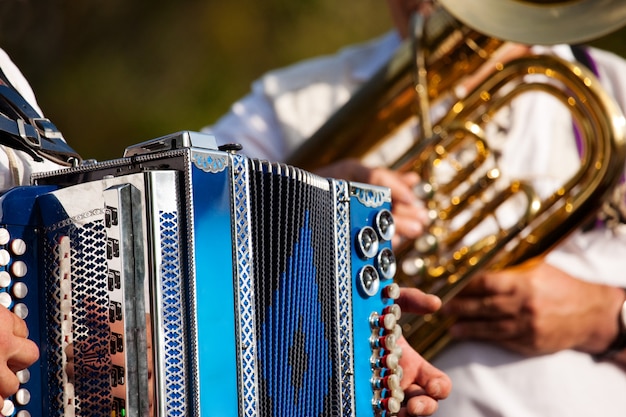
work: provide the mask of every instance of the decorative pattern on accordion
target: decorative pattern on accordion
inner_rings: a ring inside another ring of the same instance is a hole
[[[336,268],[336,273],[338,282],[337,291],[339,314],[339,334],[341,338],[339,346],[340,351],[341,365],[340,374],[342,378],[341,391],[343,405],[342,410],[344,416],[354,416],[353,404],[354,400],[354,375],[350,365],[354,363],[353,352],[352,313],[350,309],[352,297],[352,277],[349,257],[350,249],[349,210],[345,204],[338,204],[336,212],[337,252],[338,256]],[[349,197],[348,183],[338,180],[335,184],[335,201],[347,201]]]
[[[97,219],[80,227],[73,225],[52,226],[46,236],[44,253],[46,257],[44,264],[47,269],[45,276],[46,303],[45,312],[47,319],[45,331],[47,335],[47,349],[42,354],[47,361],[50,410],[58,410],[58,416],[76,415],[88,417],[109,416],[112,399],[110,391],[111,363],[109,354],[110,338],[109,319],[110,309],[108,293],[106,285],[107,279],[106,257],[107,237],[102,220]],[[58,250],[59,240],[67,236],[71,242],[72,273],[72,330],[72,342],[68,345],[64,341],[62,330],[63,320],[62,316],[64,308],[62,304],[68,302],[61,297]],[[62,366],[69,361],[63,357],[73,351],[73,368],[76,372],[71,382],[76,396],[68,399],[61,383],[64,379]],[[74,411],[68,414],[68,406],[73,404]],[[67,346],[63,351],[57,347]]]
[[[167,416],[187,416],[187,402],[186,398],[187,386],[185,352],[185,344],[180,342],[185,339],[184,305],[185,306],[184,288],[181,284],[184,280],[182,267],[183,262],[180,256],[178,213],[172,212],[160,212],[158,221],[160,233],[161,253],[161,285],[163,312],[163,323],[165,348],[165,365],[167,369],[165,385],[166,391],[165,395],[166,399],[165,405],[167,410]]]
[[[241,365],[240,380],[241,394],[244,399],[240,408],[240,416],[256,416],[258,388],[257,383],[257,347],[255,338],[256,330],[254,315],[255,310],[252,271],[252,252],[249,244],[250,222],[249,215],[250,211],[249,198],[250,198],[248,185],[249,181],[246,158],[239,156],[233,156],[232,163],[234,224],[236,259],[237,264],[238,300],[237,304],[239,307],[237,320],[241,328],[241,336],[239,350]]]

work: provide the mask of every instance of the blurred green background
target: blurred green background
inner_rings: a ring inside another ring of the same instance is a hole
[[[30,81],[45,113],[61,129],[69,143],[85,157],[102,160],[120,157],[125,146],[179,130],[196,130],[211,123],[228,110],[229,105],[248,91],[252,81],[266,71],[304,58],[336,51],[344,44],[362,41],[386,31],[391,25],[384,0],[176,0],[0,0],[0,46],[6,50]],[[593,43],[626,56],[626,31],[621,31]]]

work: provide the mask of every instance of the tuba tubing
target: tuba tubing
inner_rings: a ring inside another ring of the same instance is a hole
[[[545,254],[572,232],[592,218],[621,177],[626,159],[626,119],[617,105],[601,87],[599,81],[585,68],[552,56],[531,56],[518,59],[506,64],[463,100],[455,104],[450,112],[441,122],[442,126],[452,126],[460,120],[469,120],[467,137],[474,141],[475,137],[477,118],[485,119],[519,95],[531,91],[542,91],[555,97],[570,110],[582,137],[584,150],[579,168],[567,181],[549,196],[539,200],[531,185],[515,180],[497,190],[490,201],[474,213],[475,218],[482,219],[495,213],[495,206],[519,191],[526,195],[527,208],[512,227],[498,231],[470,244],[458,244],[460,236],[469,235],[479,222],[467,221],[458,230],[452,227],[453,217],[462,210],[453,211],[449,207],[433,198],[429,203],[437,218],[430,227],[443,249],[432,254],[415,252],[414,245],[401,245],[397,251],[401,263],[413,254],[424,260],[427,266],[418,280],[399,269],[396,280],[402,285],[412,285],[439,296],[444,303],[457,294],[479,270],[494,270],[521,265]],[[426,358],[432,358],[450,342],[447,331],[456,319],[435,314],[424,317],[405,315],[402,320],[403,333],[411,345]],[[448,135],[448,129],[431,138],[418,155],[411,159],[406,154],[394,168],[402,171],[415,168],[423,178],[430,178],[430,169],[442,155],[435,151]],[[518,82],[524,76],[542,74],[546,82],[528,82],[498,98],[498,92],[511,82]],[[456,189],[462,180],[455,177],[456,185],[439,184],[439,188]],[[460,204],[469,200],[469,195],[456,199],[452,190],[450,201],[458,200]],[[484,182],[480,195],[498,182]],[[471,188],[482,183],[468,181]],[[562,88],[557,88],[553,81],[558,81]]]
[[[507,34],[494,37],[461,23],[438,4],[425,23],[422,43],[427,85],[415,85],[415,55],[412,42],[405,42],[386,65],[367,83],[288,159],[289,164],[312,170],[346,158],[364,159],[388,140],[396,130],[425,113],[419,106],[418,90],[425,91],[431,104],[452,102],[447,113],[433,126],[431,137],[416,137],[411,148],[388,166],[393,170],[417,172],[424,182],[424,189],[432,190],[425,199],[432,221],[426,234],[414,241],[402,242],[395,250],[399,265],[397,280],[401,285],[416,287],[439,296],[445,303],[457,294],[478,271],[488,269],[495,270],[525,263],[543,255],[595,214],[619,180],[626,158],[626,121],[620,109],[602,88],[593,74],[581,66],[550,56],[530,56],[495,65]],[[530,183],[514,179],[508,182],[501,179],[499,168],[485,167],[492,155],[484,135],[484,126],[498,110],[518,96],[530,91],[542,91],[555,97],[568,108],[584,142],[584,150],[579,170],[550,196],[540,199]],[[401,320],[404,335],[414,348],[426,358],[432,358],[450,342],[448,330],[456,319],[439,315],[415,316],[405,314]],[[486,217],[494,217],[498,208],[515,198],[525,200],[526,206],[515,222],[473,242],[465,242]],[[443,182],[434,174],[435,168],[465,147],[473,149],[476,156],[471,162],[453,161],[456,170],[449,182]],[[462,99],[457,100],[454,93],[466,75],[479,71],[491,73],[485,81]],[[502,0],[509,7],[532,7],[535,14],[536,1]],[[617,12],[609,15],[623,15],[624,5],[614,0],[607,0]],[[568,2],[551,1],[547,9],[557,7],[562,13]],[[527,77],[539,74],[544,81],[527,82]],[[581,0],[576,6],[591,7],[592,0]],[[453,7],[455,1],[441,1]]]
[[[414,79],[414,58],[412,42],[406,41],[398,49],[391,59],[309,138],[294,151],[286,161],[290,164],[311,171],[345,158],[361,159],[414,116],[417,112],[418,101]],[[443,9],[437,7],[430,16],[426,27],[425,42],[429,46],[426,54],[427,94],[432,104],[450,94],[463,75],[474,71],[483,66],[504,42],[482,34],[462,24]]]

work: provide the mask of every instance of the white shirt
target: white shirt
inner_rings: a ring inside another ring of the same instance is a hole
[[[0,191],[5,190],[16,185],[26,185],[30,184],[30,178],[32,173],[47,171],[60,168],[59,165],[47,160],[40,162],[35,162],[32,157],[22,151],[14,150],[6,146],[0,145]],[[6,76],[8,80],[39,114],[44,115],[36,102],[35,96],[29,84],[23,75],[4,50],[0,49],[0,67]]]
[[[569,350],[530,359],[484,343],[466,342],[449,348],[436,358],[435,365],[446,371],[453,381],[452,395],[441,403],[437,416],[444,417],[587,417],[591,416],[622,417],[626,414],[626,372],[611,363],[597,363],[587,354]],[[281,161],[308,137],[340,106],[346,102],[354,91],[390,58],[400,39],[394,32],[365,44],[347,48],[332,56],[318,58],[268,73],[253,84],[251,93],[233,105],[230,112],[212,126],[204,129],[215,133],[218,143],[242,143],[248,156]],[[507,139],[502,148],[502,163],[507,175],[517,175],[534,181],[547,192],[562,182],[579,163],[569,111],[554,103],[555,99],[538,93],[515,101],[511,106],[511,114],[503,113],[508,132]],[[548,262],[573,275],[585,280],[626,287],[626,234],[597,229],[583,234],[576,232],[548,255]],[[622,109],[626,109],[626,64],[620,57],[592,48],[591,54],[597,66],[601,83]],[[536,52],[552,53],[572,61],[574,56],[568,46],[556,46],[549,48],[535,48]]]

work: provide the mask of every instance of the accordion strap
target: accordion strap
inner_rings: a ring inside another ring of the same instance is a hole
[[[0,144],[28,153],[34,160],[39,162],[45,158],[63,165],[73,165],[80,161],[80,156],[64,140],[63,136],[56,126],[48,119],[41,117],[38,113],[10,83],[4,74],[0,69],[0,98],[2,102],[0,108]]]

